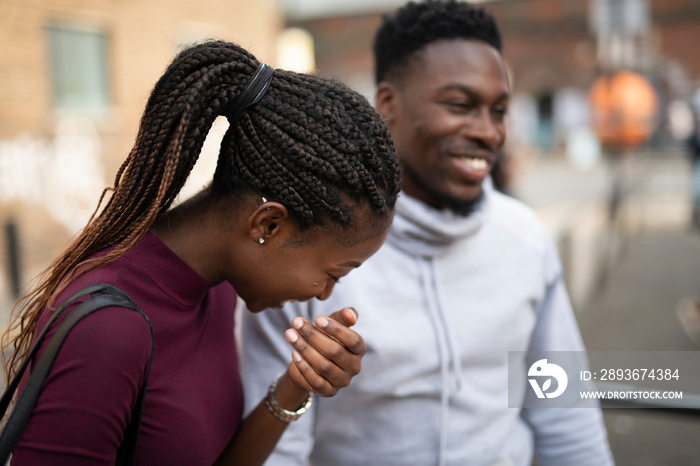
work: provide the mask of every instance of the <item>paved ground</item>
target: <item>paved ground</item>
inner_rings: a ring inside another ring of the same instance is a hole
[[[675,313],[676,305],[681,297],[700,293],[700,233],[691,232],[688,227],[689,166],[681,153],[640,154],[626,161],[624,172],[628,177],[629,196],[623,214],[627,216],[624,228],[619,229],[616,243],[617,259],[611,259],[601,284],[586,303],[577,309],[577,315],[587,348],[592,351],[700,351],[684,334]],[[612,450],[618,466],[683,466],[700,465],[700,416],[681,415],[653,409],[604,409],[604,415]],[[540,212],[544,219],[563,217],[573,230],[580,230],[587,220],[576,207],[590,201],[604,206],[612,185],[609,166],[602,165],[589,172],[573,171],[563,158],[538,161],[526,168],[517,186],[517,195]],[[607,240],[596,247],[607,248]],[[700,365],[694,376],[700,378]],[[696,390],[700,394],[700,381]]]
[[[700,293],[700,234],[683,229],[655,229],[644,231],[631,238],[620,261],[614,265],[600,294],[594,298],[589,307],[580,313],[579,321],[588,350],[619,350],[700,351],[684,334],[675,313],[676,304],[682,296]],[[612,449],[618,466],[680,466],[700,464],[700,416],[681,415],[650,409],[607,409],[604,414]]]

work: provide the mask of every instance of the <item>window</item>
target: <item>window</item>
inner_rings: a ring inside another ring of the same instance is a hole
[[[59,26],[49,26],[48,31],[50,66],[50,74],[54,108],[61,109],[98,109],[106,107],[110,102],[108,86],[107,47],[105,35],[99,31],[73,28]]]

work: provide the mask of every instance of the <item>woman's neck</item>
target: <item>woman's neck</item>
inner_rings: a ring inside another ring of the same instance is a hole
[[[221,231],[224,226],[218,222],[217,209],[208,188],[164,214],[160,215],[151,228],[161,240],[186,263],[202,277],[212,283],[222,282],[223,278],[219,272],[219,263],[221,259]]]

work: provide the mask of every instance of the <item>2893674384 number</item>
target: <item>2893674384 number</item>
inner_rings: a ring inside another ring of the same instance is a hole
[[[679,369],[663,369],[659,368],[657,369],[601,369],[598,380],[607,381],[625,381],[648,380],[679,380]]]

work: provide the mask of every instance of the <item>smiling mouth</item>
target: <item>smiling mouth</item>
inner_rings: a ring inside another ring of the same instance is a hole
[[[480,158],[470,157],[457,157],[462,161],[471,169],[477,171],[482,171],[487,169],[490,165],[488,161],[484,159]]]

